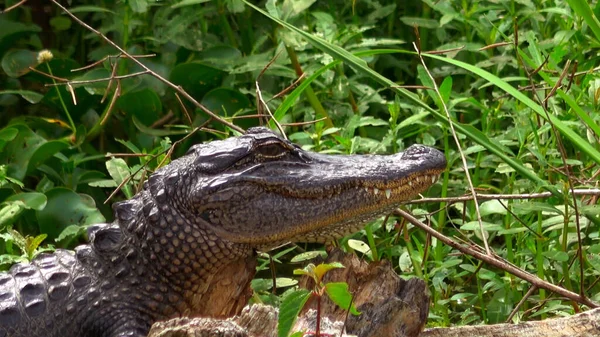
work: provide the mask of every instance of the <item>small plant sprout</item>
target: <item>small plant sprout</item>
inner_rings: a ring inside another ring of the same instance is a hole
[[[320,333],[321,299],[325,293],[336,305],[345,310],[347,310],[354,315],[361,314],[356,309],[352,302],[352,295],[348,289],[348,284],[344,282],[337,282],[323,283],[323,278],[327,272],[334,269],[345,268],[341,263],[337,262],[327,264],[323,263],[318,265],[308,264],[305,268],[293,270],[295,275],[306,275],[314,280],[314,288],[310,291],[305,289],[301,289],[291,292],[283,299],[280,307],[280,311],[278,329],[278,337],[288,337],[291,330],[299,313],[311,297],[316,297],[317,301],[317,315],[316,326],[314,334],[315,337],[327,336]],[[305,332],[297,332],[291,336],[303,336]],[[313,333],[306,333],[312,336]]]

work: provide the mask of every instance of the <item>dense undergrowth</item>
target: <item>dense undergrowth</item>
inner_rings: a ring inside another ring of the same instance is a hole
[[[450,165],[442,180],[427,192],[428,197],[471,195],[459,148],[463,152],[473,188],[477,193],[523,195],[521,199],[497,198],[478,202],[444,200],[403,206],[432,227],[457,240],[485,246],[514,265],[550,282],[599,301],[600,251],[597,193],[574,197],[566,191],[596,187],[600,171],[599,116],[600,79],[596,70],[600,42],[599,5],[597,1],[374,1],[262,1],[255,8],[240,0],[202,0],[164,1],[131,0],[125,1],[71,1],[67,7],[71,12],[138,59],[145,67],[174,83],[221,118],[244,129],[265,123],[276,130],[271,112],[291,140],[310,150],[332,153],[392,153],[418,142],[445,150]],[[52,1],[32,0],[0,15],[0,203],[0,262],[5,269],[42,251],[60,247],[71,248],[83,241],[87,225],[112,220],[110,203],[132,196],[151,171],[182,154],[194,143],[236,135],[236,131],[213,119],[167,84],[150,75],[138,64],[121,56],[114,47],[73,20]],[[429,325],[492,323],[570,314],[586,308],[542,289],[525,296],[533,285],[511,274],[464,255],[391,215],[338,243],[372,260],[389,259],[403,277],[421,277],[429,284],[432,297]],[[300,245],[274,251],[280,287],[293,286],[289,270],[310,253],[297,257],[301,251],[323,251],[323,247]],[[254,284],[257,300],[276,302],[277,298],[269,294],[269,263],[266,259]],[[425,67],[413,47],[418,26],[418,48],[423,51],[446,51],[440,54],[422,54]],[[268,109],[262,108],[257,92],[256,81]],[[551,192],[538,200],[524,194]],[[105,203],[112,191],[124,181],[118,193]],[[121,76],[111,81],[92,81],[112,76]]]

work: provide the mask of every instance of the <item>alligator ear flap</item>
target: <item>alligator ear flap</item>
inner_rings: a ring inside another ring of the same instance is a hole
[[[123,241],[123,234],[121,229],[117,226],[110,224],[104,224],[100,225],[93,226],[95,229],[90,228],[88,231],[89,238],[92,246],[96,251],[101,252],[106,252],[113,251],[117,249],[122,245]]]

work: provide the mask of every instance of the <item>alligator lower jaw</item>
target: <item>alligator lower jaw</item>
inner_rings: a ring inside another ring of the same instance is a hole
[[[403,180],[385,184],[381,183],[365,184],[360,187],[346,188],[342,191],[313,199],[322,204],[331,203],[332,211],[318,219],[309,222],[299,223],[289,226],[287,231],[283,229],[278,233],[264,234],[269,238],[260,242],[254,242],[260,250],[265,251],[288,242],[317,242],[326,243],[350,234],[362,229],[366,223],[387,214],[397,207],[401,202],[409,200],[425,190],[438,180],[441,171],[431,171],[421,172]]]

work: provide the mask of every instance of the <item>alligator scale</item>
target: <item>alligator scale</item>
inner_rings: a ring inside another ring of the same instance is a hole
[[[186,315],[202,315],[204,306],[211,305],[200,301],[210,278],[219,277],[219,271],[233,261],[254,256],[256,250],[267,250],[287,242],[327,242],[358,230],[368,221],[387,213],[403,201],[411,198],[428,188],[445,168],[446,160],[442,152],[420,145],[413,145],[401,153],[387,156],[366,155],[338,156],[307,152],[265,128],[251,128],[245,135],[194,146],[183,156],[151,175],[139,193],[131,199],[113,205],[115,219],[114,223],[94,225],[88,230],[89,244],[78,246],[74,252],[60,249],[51,254],[41,254],[29,264],[17,264],[6,273],[0,273],[0,337],[97,337],[146,336],[153,322]]]

